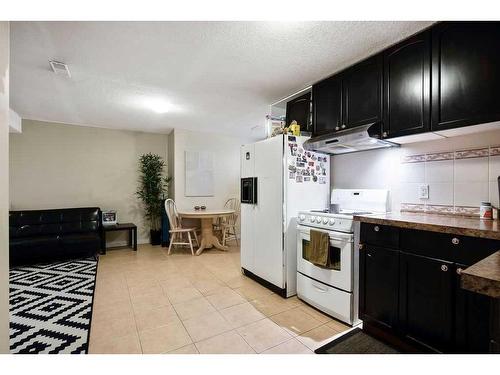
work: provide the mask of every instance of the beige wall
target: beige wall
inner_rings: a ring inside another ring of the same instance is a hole
[[[239,198],[240,180],[240,148],[244,141],[238,138],[211,133],[206,133],[175,129],[173,132],[174,160],[174,198],[178,208],[192,208],[196,205],[205,205],[209,208],[219,208],[223,206],[227,199],[234,197]],[[214,196],[204,197],[185,197],[185,151],[210,151],[214,153]]]
[[[233,197],[239,197],[240,165],[240,148],[243,143],[240,139],[232,137],[210,133],[203,133],[176,129],[174,132],[174,176],[175,180],[174,193],[175,198],[178,208],[191,208],[196,205],[205,205],[213,208],[222,207],[227,199]],[[210,151],[214,153],[214,174],[215,184],[214,196],[206,197],[185,197],[185,151]]]
[[[175,156],[175,135],[173,130],[169,135],[168,138],[167,157],[168,175],[173,178],[175,174],[175,162],[174,164]],[[173,199],[175,199],[175,192],[174,181],[172,180],[169,186],[169,197]]]
[[[9,100],[9,22],[0,22],[0,353],[9,353],[9,317],[8,294],[8,265],[9,261],[8,244],[8,200],[9,188],[8,179],[9,175],[8,152],[9,145],[8,140]]]
[[[23,134],[10,134],[10,206],[11,210],[89,206],[99,206],[102,210],[111,209],[117,210],[118,222],[133,222],[138,225],[139,230],[138,237],[140,242],[149,242],[149,231],[145,228],[139,203],[135,195],[138,177],[138,158],[141,154],[151,152],[167,157],[167,135],[76,126],[23,120]],[[117,233],[108,239],[108,246],[122,245],[126,238],[125,234]]]

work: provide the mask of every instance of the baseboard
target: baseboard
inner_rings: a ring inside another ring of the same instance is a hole
[[[106,247],[106,249],[110,249],[120,247],[128,246],[128,242],[125,240],[122,240],[118,241],[113,241],[107,242]],[[148,244],[150,243],[149,239],[144,239],[138,238],[137,244],[139,245],[144,244]]]
[[[243,274],[248,277],[277,294],[286,299],[286,289],[283,288],[279,288],[279,287],[260,277],[249,271],[244,268],[242,268]]]

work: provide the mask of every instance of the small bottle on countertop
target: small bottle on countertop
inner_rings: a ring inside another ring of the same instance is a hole
[[[482,219],[491,220],[493,217],[492,212],[492,206],[490,202],[481,202],[480,209],[480,218]]]

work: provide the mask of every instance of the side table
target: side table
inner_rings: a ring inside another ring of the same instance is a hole
[[[137,226],[132,223],[120,223],[113,225],[103,226],[102,250],[102,254],[106,254],[106,233],[109,232],[120,231],[124,231],[124,230],[128,231],[129,235],[128,245],[132,247],[134,251],[137,251]]]

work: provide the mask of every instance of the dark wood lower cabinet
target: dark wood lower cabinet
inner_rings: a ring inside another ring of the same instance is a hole
[[[500,324],[499,301],[485,296],[462,289],[460,285],[460,271],[478,261],[477,257],[465,254],[476,254],[478,249],[486,253],[481,255],[485,257],[500,249],[500,240],[496,245],[482,240],[461,236],[458,242],[453,235],[439,234],[450,238],[437,238],[436,232],[418,231],[382,226],[375,230],[374,224],[361,225],[360,250],[359,315],[368,329],[385,333],[378,338],[401,343],[401,349],[405,351],[418,350],[451,353],[485,353],[498,351],[500,339]],[[387,248],[388,238],[394,239]],[[448,243],[456,244],[448,250]],[[430,251],[433,244],[436,251]],[[457,259],[463,259],[463,264]]]
[[[400,297],[399,312],[400,330],[408,339],[417,341],[418,343],[426,345],[439,351],[448,351],[452,350],[454,314],[453,298],[454,290],[454,268],[452,263],[401,252],[400,257]]]
[[[489,345],[491,328],[491,322],[489,318],[491,309],[491,299],[487,296],[465,290],[460,287],[460,276],[458,270],[466,268],[466,265],[457,265],[455,271],[455,347],[453,351],[463,353],[487,353],[489,349]]]
[[[397,323],[398,293],[397,285],[399,276],[399,255],[398,251],[379,247],[368,246],[361,251],[360,262],[360,268],[364,270],[360,274],[362,278],[360,284],[364,285],[360,292],[360,301],[361,319],[365,320],[369,319],[389,328],[394,328]]]
[[[496,298],[491,303],[491,322],[490,320],[491,328],[491,332],[492,332],[491,336],[489,350],[490,348],[490,353],[500,354],[500,298]]]

